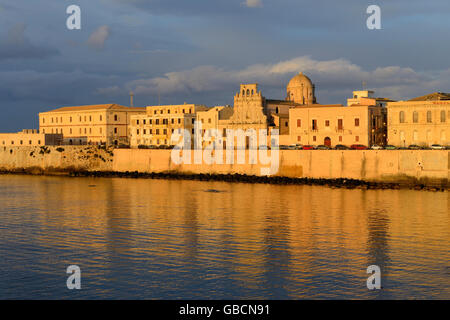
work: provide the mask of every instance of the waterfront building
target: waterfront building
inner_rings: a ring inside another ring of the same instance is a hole
[[[197,112],[196,116],[196,120],[201,123],[202,133],[203,136],[209,130],[218,130],[218,133],[222,134],[222,136],[226,138],[226,122],[223,121],[230,119],[233,114],[233,108],[229,106],[217,106],[201,111]],[[212,141],[207,141],[203,140],[202,147],[204,147],[212,142],[215,138],[211,138]]]
[[[52,134],[40,133],[35,129],[25,129],[21,131],[16,133],[0,133],[0,140],[1,146],[5,147],[16,146],[35,146],[54,145],[58,145],[62,144],[62,140],[63,138],[62,134]]]
[[[292,144],[313,145],[325,145],[331,147],[340,144],[350,146],[354,144],[361,144],[366,146],[370,146],[375,144],[384,145],[386,137],[385,124],[386,108],[372,105],[361,105],[343,106],[342,104],[330,105],[325,105],[315,104],[292,108],[289,111],[290,125],[289,130]]]
[[[195,120],[197,112],[208,110],[207,106],[192,104],[185,104],[179,105],[147,106],[145,112],[131,117],[130,132],[130,147],[135,148],[142,146],[154,146],[171,145],[171,137],[175,130],[187,130],[193,134]]]
[[[445,93],[437,92],[431,94],[415,98],[407,101],[391,102],[387,103],[388,117],[388,143],[400,147],[406,147],[412,144],[427,147],[433,144],[437,144],[448,145],[450,140],[450,93]]]
[[[127,107],[115,104],[104,104],[102,105],[88,105],[82,106],[64,107],[49,111],[39,113],[39,125],[41,133],[50,134],[63,134],[63,144],[72,145],[96,144],[115,145],[129,145],[129,128],[131,116],[145,113],[145,108]]]

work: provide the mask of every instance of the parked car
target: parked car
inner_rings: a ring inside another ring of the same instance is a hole
[[[408,148],[410,150],[418,150],[423,149],[419,146],[417,145],[412,144],[414,145],[409,145]]]
[[[305,145],[301,148],[304,150],[314,150],[314,146],[310,145]]]
[[[394,150],[398,148],[392,145],[387,145],[383,147],[385,148],[383,149],[388,150]]]
[[[302,150],[303,146],[304,145],[298,144],[296,144],[295,147],[296,150]]]
[[[334,149],[337,150],[349,150],[350,148],[344,145],[340,144],[336,145]]]
[[[295,150],[296,149],[296,145],[294,144],[292,144],[288,146],[288,149],[291,150]]]
[[[314,149],[321,150],[330,150],[330,147],[329,147],[325,145],[319,145]]]
[[[437,144],[433,144],[432,146],[431,144],[431,149],[436,150],[445,150],[446,148],[445,146]]]
[[[286,145],[280,145],[279,148],[281,150],[287,150],[290,148]]]
[[[382,146],[376,145],[372,145],[371,148],[373,150],[381,150],[384,148]]]
[[[365,146],[361,144],[355,144],[350,147],[350,148],[354,150],[364,150],[368,149],[367,146]]]

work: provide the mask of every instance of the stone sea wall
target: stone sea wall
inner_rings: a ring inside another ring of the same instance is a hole
[[[49,173],[65,173],[73,171],[87,171],[91,170],[100,171],[112,171],[113,149],[109,149],[90,146],[36,146],[34,147],[0,147],[0,171],[7,172],[18,172],[42,174]]]
[[[279,165],[277,176],[292,178],[327,179],[350,179],[381,183],[397,183],[415,185],[427,185],[449,187],[450,167],[450,152],[445,150],[296,150],[280,150]],[[230,164],[213,165],[201,164],[174,164],[171,160],[170,150],[115,149],[114,153],[113,170],[117,172],[136,171],[144,173],[155,173],[170,172],[184,174],[209,174],[213,175],[236,174],[243,174],[253,176],[261,176],[261,168],[268,168],[268,165],[254,164]],[[245,156],[248,162],[248,150]]]
[[[251,176],[261,180],[262,170],[270,165],[248,164],[249,151],[246,151],[246,164],[215,164],[175,164],[171,158],[171,150],[127,149],[106,149],[93,146],[62,146],[60,147],[0,147],[0,171],[8,172],[44,174],[77,174],[86,173],[100,175],[108,175],[115,173],[120,176],[143,174],[168,174],[172,176],[225,176],[229,175],[242,176]],[[440,188],[450,188],[450,152],[445,150],[300,150],[279,150],[279,168],[275,177],[270,179],[299,179],[315,181],[337,180],[342,181],[349,180],[380,184],[400,184],[414,186],[434,186]]]

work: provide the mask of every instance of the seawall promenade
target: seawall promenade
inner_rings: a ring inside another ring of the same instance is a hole
[[[171,158],[171,150],[129,149],[106,149],[93,146],[62,146],[60,147],[0,147],[0,171],[4,172],[42,174],[116,174],[121,176],[141,174],[146,175],[152,174],[156,177],[167,176],[223,176],[231,175],[253,177],[257,180],[266,181],[261,175],[261,169],[269,166],[248,163],[249,150],[246,150],[246,164],[215,164],[209,165],[204,163],[200,164],[190,164],[175,164]],[[450,189],[450,152],[446,150],[279,150],[279,168],[277,174],[268,180],[284,178],[299,181],[309,180],[313,181],[336,180],[351,180],[379,184],[396,184],[414,186],[426,186]]]

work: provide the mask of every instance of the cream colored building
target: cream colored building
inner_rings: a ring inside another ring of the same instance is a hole
[[[130,136],[130,146],[134,148],[141,146],[154,146],[171,145],[171,135],[177,130],[189,130],[189,132],[194,133],[194,125],[197,112],[208,110],[205,106],[193,104],[183,104],[181,105],[147,106],[144,114],[135,115],[131,117]]]
[[[226,132],[227,126],[225,120],[228,120],[233,114],[233,108],[226,106],[216,106],[203,111],[197,112],[196,116],[196,120],[201,123],[202,135],[204,135],[209,130],[218,130],[222,136],[222,137],[226,138]],[[203,141],[203,147],[210,143]]]
[[[386,107],[387,103],[389,102],[393,102],[395,101],[390,99],[384,98],[374,97],[374,91],[370,90],[362,90],[360,91],[353,91],[353,95],[352,98],[347,99],[347,106],[358,105],[371,105],[375,106]]]
[[[64,139],[63,143],[69,145],[93,144],[120,145],[129,145],[129,140],[128,136],[129,132],[130,118],[134,115],[145,114],[145,108],[127,107],[115,104],[105,104],[103,105],[92,105],[68,107],[64,107],[46,112],[39,113],[39,124],[41,133],[50,134],[63,134]]]
[[[433,144],[450,145],[450,94],[437,92],[432,94],[420,97],[407,101],[391,102],[387,104],[388,116],[388,143],[400,147],[407,147],[412,144],[422,146],[429,146]]]
[[[14,133],[0,133],[0,140],[1,146],[33,146],[56,145],[61,145],[63,137],[62,134],[50,134],[40,133],[35,129],[25,129],[20,132]]]
[[[350,146],[354,144],[361,144],[369,147],[375,144],[383,145],[385,141],[385,108],[373,106],[362,105],[344,106],[340,104],[334,105],[321,105],[317,104],[300,107],[291,108],[289,114],[290,122],[290,135],[292,144],[313,145],[325,145],[333,147],[339,144]]]

